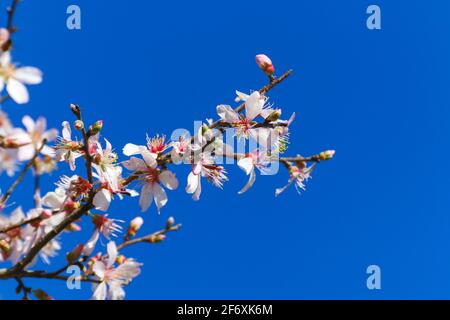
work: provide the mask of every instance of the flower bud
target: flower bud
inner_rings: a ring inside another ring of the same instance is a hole
[[[95,135],[99,133],[102,129],[103,125],[103,121],[102,120],[98,120],[100,121],[96,121],[93,125],[91,125],[89,130],[91,135]]]
[[[70,264],[73,264],[80,256],[84,248],[84,244],[79,244],[70,252],[66,255],[67,262]]]
[[[333,158],[335,154],[335,150],[329,150],[322,152],[319,154],[320,160],[328,160]]]
[[[148,242],[153,243],[157,243],[161,242],[166,239],[166,236],[163,234],[159,234],[155,235],[152,235],[148,240]]]
[[[8,254],[9,253],[11,249],[11,245],[4,239],[0,240],[0,250],[4,252],[6,254]]]
[[[117,255],[116,262],[116,263],[120,265],[121,264],[125,262],[126,261],[126,257],[123,255],[119,255],[118,257]]]
[[[70,108],[73,113],[77,116],[80,115],[80,107],[78,105],[74,104],[70,104]]]
[[[264,71],[267,76],[271,76],[274,74],[275,70],[272,62],[270,58],[267,56],[263,54],[260,54],[256,56],[256,62],[259,67]]]
[[[35,289],[37,290],[33,290],[33,293],[36,298],[40,300],[54,300],[54,298],[48,295],[46,292],[41,289]]]
[[[127,235],[131,237],[134,237],[139,229],[140,229],[144,222],[144,220],[140,217],[135,217],[130,223],[130,224],[128,228]]]
[[[175,221],[173,217],[169,217],[166,223],[166,229],[169,229],[174,225]]]
[[[84,128],[84,124],[83,121],[79,120],[77,120],[74,122],[74,126],[76,130],[82,130]]]
[[[80,203],[72,200],[73,199],[68,199],[64,204],[63,208],[67,213],[71,213],[78,209],[80,207]]]

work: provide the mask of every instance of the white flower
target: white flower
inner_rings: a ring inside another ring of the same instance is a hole
[[[29,100],[29,96],[28,91],[24,84],[38,84],[42,82],[42,73],[39,69],[32,67],[22,67],[18,68],[13,64],[11,62],[11,56],[9,51],[1,53],[0,60],[0,92],[4,89],[6,83],[6,89],[9,95],[16,103],[21,104],[27,103]]]
[[[136,277],[140,274],[140,268],[142,264],[137,262],[132,259],[127,259],[117,267],[114,266],[118,253],[116,245],[114,242],[108,242],[107,249],[108,255],[103,257],[101,260],[95,262],[93,266],[93,272],[101,281],[95,288],[92,298],[94,300],[104,300],[107,298],[111,300],[123,300],[125,296],[125,292],[122,287],[128,284]]]
[[[294,182],[295,182],[295,186],[298,193],[300,193],[300,190],[305,190],[306,186],[305,188],[304,182],[311,178],[311,174],[315,166],[316,165],[312,165],[309,167],[299,168],[296,166],[291,166],[289,170],[290,177],[287,184],[283,187],[281,188],[277,188],[274,195],[278,196],[283,192]]]
[[[81,144],[77,140],[72,140],[71,133],[71,129],[70,125],[66,120],[62,124],[63,127],[62,132],[62,137],[60,137],[58,143],[55,147],[56,151],[56,160],[62,162],[60,161],[64,161],[68,163],[72,171],[76,170],[75,161],[78,157],[83,156],[82,148]]]
[[[236,135],[240,138],[241,137],[247,138],[251,137],[258,142],[266,142],[270,134],[270,129],[262,127],[254,127],[257,123],[253,120],[259,116],[264,117],[264,119],[274,111],[270,108],[265,108],[266,98],[262,96],[257,90],[249,96],[239,92],[237,92],[239,99],[245,101],[245,117],[235,111],[228,105],[221,105],[217,106],[217,112],[221,119],[223,121],[230,124],[236,131]]]
[[[128,144],[124,149],[125,155],[140,154],[143,159],[132,157],[127,161],[123,162],[123,166],[129,170],[135,171],[140,176],[139,180],[143,182],[139,203],[143,212],[148,210],[154,199],[159,213],[162,207],[166,205],[168,201],[166,193],[162,186],[170,190],[174,190],[178,188],[178,181],[174,173],[168,170],[162,170],[157,167],[156,154],[151,152],[145,147]]]
[[[31,159],[35,154],[36,150],[40,148],[44,140],[48,142],[54,141],[56,138],[58,133],[56,129],[46,130],[47,124],[46,119],[40,116],[35,122],[32,118],[28,116],[23,116],[22,122],[25,127],[27,131],[27,134],[31,143],[19,148],[18,157],[20,161],[26,161]],[[42,148],[41,154],[52,157],[55,153],[54,154],[54,149],[46,145]]]
[[[200,159],[195,161],[192,166],[192,170],[188,176],[186,190],[187,194],[192,194],[192,198],[196,201],[200,199],[201,191],[202,190],[201,183],[201,178],[205,177],[211,181],[216,187],[222,188],[223,182],[228,180],[226,176],[226,172],[222,166],[218,166],[214,164],[214,159],[209,155],[203,153],[199,155]]]
[[[257,150],[253,152],[240,159],[237,164],[248,176],[249,174],[249,179],[247,183],[238,193],[241,194],[245,192],[254,184],[256,178],[255,167],[259,170],[264,173],[270,163],[270,160],[265,153],[264,153]]]

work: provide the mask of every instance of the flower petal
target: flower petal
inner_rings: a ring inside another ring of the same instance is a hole
[[[38,84],[42,82],[42,72],[38,69],[34,67],[22,67],[17,69],[16,69],[14,73],[14,78],[21,82],[25,84]]]
[[[22,83],[18,81],[13,78],[10,78],[7,83],[7,91],[8,93],[15,102],[19,104],[24,104],[29,102],[29,96],[28,92],[26,88]]]
[[[168,170],[165,170],[159,174],[159,179],[163,186],[170,190],[174,190],[177,189],[179,184],[177,179],[174,173]]]

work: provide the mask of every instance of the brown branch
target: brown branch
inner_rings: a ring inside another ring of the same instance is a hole
[[[33,165],[36,158],[37,158],[44,147],[46,145],[47,141],[46,142],[45,138],[40,147],[36,152],[32,159],[30,159],[24,168],[19,176],[2,197],[0,201],[0,205],[4,205],[11,196],[14,191],[21,182],[25,176],[27,172]]]
[[[87,132],[84,125],[83,126],[81,130],[83,138],[83,145],[85,156],[85,162],[88,180],[92,185],[93,183],[93,179],[92,164],[93,160],[91,154],[90,156],[89,147],[89,143],[90,133]],[[71,107],[72,112],[74,113],[77,118],[77,120],[81,121],[83,124],[83,120],[80,107],[77,105],[72,104]],[[92,194],[93,190],[91,190]]]
[[[17,30],[14,26],[13,24],[14,16],[16,12],[17,6],[20,1],[21,0],[13,0],[11,6],[7,8],[8,17],[7,28],[10,33],[11,34],[16,32]]]
[[[72,213],[68,216],[59,224],[36,243],[30,250],[26,256],[11,269],[12,272],[22,271],[30,263],[31,263],[36,256],[40,251],[43,248],[54,238],[67,228],[70,224],[74,222],[80,218],[86,213],[93,208],[92,199],[93,201],[93,196],[88,199],[88,202],[77,210]]]
[[[0,229],[0,234],[3,234],[15,229],[22,227],[26,225],[31,224],[38,221],[42,220],[42,217],[40,216],[36,216],[38,217],[31,218],[15,224],[11,225],[8,226],[2,229]],[[55,215],[64,212],[64,211],[59,210],[55,210],[52,212],[54,216]]]
[[[168,228],[163,229],[146,236],[126,241],[125,241],[116,248],[120,250],[131,245],[132,245],[145,242],[146,243],[155,243],[155,238],[156,238],[169,232],[176,231],[180,229],[182,225],[181,224],[177,224]]]

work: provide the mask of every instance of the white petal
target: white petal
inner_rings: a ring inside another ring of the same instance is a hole
[[[160,173],[159,175],[159,179],[163,186],[170,190],[174,190],[178,188],[178,181],[174,173],[168,170],[166,170]]]
[[[254,166],[254,162],[252,158],[250,157],[247,157],[240,159],[237,163],[240,168],[248,175],[253,171]]]
[[[32,144],[28,144],[28,145],[21,147],[18,150],[18,160],[21,161],[25,161],[29,160],[33,158],[35,154],[35,148]]]
[[[245,104],[246,113],[246,117],[248,120],[252,120],[258,116],[261,112],[262,111],[261,96],[259,92],[255,90],[249,97],[246,101]]]
[[[141,146],[140,146],[133,144],[129,143],[125,145],[123,149],[123,154],[127,156],[136,155],[136,154],[140,154]]]
[[[216,107],[217,113],[222,120],[228,123],[233,123],[239,120],[239,115],[228,105],[220,105]]]
[[[71,141],[71,128],[69,122],[65,121],[62,124],[63,128],[62,132],[62,136],[65,140],[70,141]]]
[[[110,241],[107,245],[108,258],[107,263],[107,267],[112,267],[114,264],[117,257],[118,253],[117,247],[114,241]]]
[[[237,102],[242,101],[246,101],[248,98],[250,96],[246,94],[236,90],[236,94],[237,96],[235,100]]]
[[[111,202],[111,194],[108,190],[104,189],[102,189],[94,196],[93,203],[96,209],[105,212],[108,210]]]
[[[167,204],[168,200],[165,190],[158,184],[156,182],[153,186],[153,195],[159,212],[161,208]]]
[[[146,183],[143,187],[141,193],[139,201],[139,203],[141,207],[142,212],[143,212],[147,211],[151,204],[153,200],[152,188],[152,184],[150,183]]]
[[[27,90],[25,86],[20,82],[12,78],[10,78],[7,83],[7,91],[8,93],[15,102],[19,104],[23,104],[28,103],[29,99],[29,95]]]
[[[192,171],[188,176],[187,182],[186,191],[188,194],[193,194],[196,190],[198,187],[200,176],[195,174]]]
[[[250,176],[249,179],[247,183],[238,193],[241,194],[247,191],[254,183],[256,179],[256,175],[254,169],[250,172]]]
[[[9,51],[6,51],[2,53],[0,57],[0,64],[2,67],[6,67],[10,65],[11,63],[11,55]]]
[[[147,166],[145,162],[141,159],[135,157],[131,157],[129,160],[122,162],[123,165],[126,169],[134,171],[143,171],[147,169]]]
[[[14,78],[15,78],[19,81],[25,84],[38,84],[42,82],[42,73],[39,69],[32,67],[23,67],[16,69],[14,73]]]
[[[105,264],[101,261],[96,261],[93,266],[92,269],[92,270],[96,276],[98,276],[101,280],[102,278],[103,280],[106,269],[106,268]]]
[[[22,118],[22,122],[25,127],[29,133],[32,133],[35,129],[35,123],[33,119],[29,116],[27,115]]]
[[[91,299],[94,300],[105,300],[106,298],[107,289],[106,284],[105,282],[101,282],[96,288]]]
[[[141,149],[141,154],[145,162],[149,167],[154,168],[158,165],[157,164],[156,158],[157,160],[157,156],[156,154],[152,153],[145,148],[146,149]]]
[[[108,296],[110,300],[123,300],[125,297],[125,292],[120,284],[120,283],[114,281],[109,284],[109,289]]]
[[[84,247],[82,254],[84,256],[90,256],[92,253],[95,247],[100,235],[99,231],[96,229],[93,234]]]

